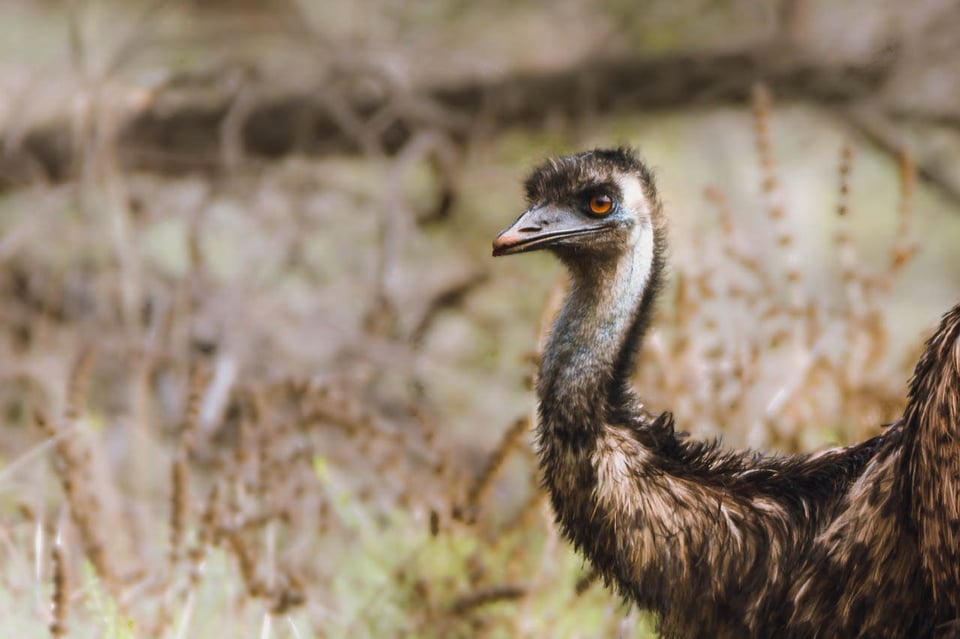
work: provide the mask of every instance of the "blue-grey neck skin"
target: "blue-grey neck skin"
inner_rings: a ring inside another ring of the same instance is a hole
[[[654,215],[660,214],[648,202],[636,177],[626,176],[619,179],[625,194],[624,206],[633,212],[632,220],[623,228],[618,230],[623,239],[620,247],[587,256],[574,250],[557,252],[570,271],[570,291],[553,327],[544,354],[538,379],[538,393],[545,419],[540,421],[543,428],[593,428],[604,418],[607,404],[622,399],[633,367],[633,358],[649,316],[659,280],[662,258],[663,230],[654,223]]]

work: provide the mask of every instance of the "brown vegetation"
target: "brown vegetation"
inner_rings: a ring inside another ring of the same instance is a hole
[[[443,55],[423,63],[438,78],[397,79],[367,39],[328,41],[286,21],[271,35],[314,72],[292,92],[271,82],[280,76],[243,62],[209,63],[177,29],[194,20],[215,33],[204,44],[234,53],[245,31],[217,40],[218,30],[265,21],[268,10],[245,22],[215,12],[166,20],[171,3],[151,2],[100,64],[79,10],[71,9],[69,63],[77,86],[53,121],[32,121],[33,102],[16,103],[24,119],[5,119],[0,181],[0,428],[0,610],[10,635],[179,637],[198,636],[649,636],[650,621],[622,607],[560,539],[540,487],[529,441],[538,297],[523,287],[548,271],[534,265],[526,280],[488,265],[488,237],[509,207],[521,208],[514,185],[529,155],[544,156],[549,145],[581,145],[587,128],[613,113],[724,105],[744,114],[753,81],[766,77],[776,93],[820,103],[891,157],[902,157],[899,228],[881,265],[858,252],[857,227],[841,228],[831,253],[842,289],[807,280],[808,256],[798,249],[788,261],[762,247],[796,248],[801,213],[783,191],[793,177],[776,162],[776,118],[762,89],[755,94],[756,156],[735,158],[738,164],[761,167],[757,200],[745,206],[736,185],[707,186],[701,218],[710,232],[689,260],[676,260],[635,379],[654,408],[669,407],[699,434],[793,451],[861,437],[898,414],[919,341],[888,312],[917,252],[915,204],[932,183],[950,198],[953,181],[928,153],[913,164],[890,130],[910,113],[860,111],[895,75],[887,62],[768,57],[768,42],[724,53],[589,56],[549,72],[530,65],[498,75],[467,74],[459,84],[439,76]],[[848,198],[859,160],[871,148],[855,136],[837,164],[841,218],[864,216]],[[170,54],[168,73],[148,90],[121,72],[140,42],[140,59]],[[629,92],[616,85],[647,74],[660,79]],[[583,79],[585,70],[607,80],[596,92]],[[548,139],[515,141],[520,126]],[[654,157],[664,176],[684,171]],[[763,208],[767,218],[752,224],[748,213]],[[545,303],[540,338],[555,304]],[[693,174],[684,184],[697,192],[704,187]]]

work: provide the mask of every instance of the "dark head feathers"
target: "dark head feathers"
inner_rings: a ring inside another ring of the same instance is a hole
[[[652,174],[633,149],[626,147],[620,147],[612,149],[597,149],[567,156],[549,159],[536,168],[527,179],[524,186],[528,203],[533,204],[539,202],[559,202],[586,188],[610,182],[616,173],[633,173],[638,175],[644,184],[647,196],[652,201],[656,201],[657,197]]]

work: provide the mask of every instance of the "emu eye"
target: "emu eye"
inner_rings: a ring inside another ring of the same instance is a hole
[[[595,195],[589,201],[589,207],[591,212],[596,215],[605,215],[611,211],[613,207],[613,202],[612,198],[606,195]]]

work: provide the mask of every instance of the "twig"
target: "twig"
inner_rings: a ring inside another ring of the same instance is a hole
[[[591,566],[590,569],[579,577],[575,585],[575,593],[577,596],[581,596],[600,578],[600,572],[595,567]]]
[[[424,312],[411,333],[410,341],[416,345],[421,344],[424,338],[429,331],[440,314],[444,311],[458,306],[463,303],[465,298],[478,287],[487,282],[489,275],[485,272],[474,272],[459,280],[449,284],[435,293],[428,303]]]
[[[462,615],[479,607],[502,601],[509,601],[523,598],[527,593],[527,589],[521,586],[507,584],[503,585],[484,588],[457,598],[449,608],[452,615]]]
[[[849,109],[839,111],[838,115],[843,122],[879,150],[899,160],[904,150],[904,146],[882,113],[876,110],[860,109]],[[948,176],[932,163],[916,162],[915,167],[917,176],[935,190],[953,205],[960,207],[960,186],[953,182]]]
[[[522,435],[529,429],[529,418],[522,417],[517,419],[503,435],[497,446],[491,453],[483,470],[470,487],[466,498],[466,502],[462,511],[458,509],[455,513],[455,517],[464,519],[470,523],[474,520],[479,504],[508,455]]]

